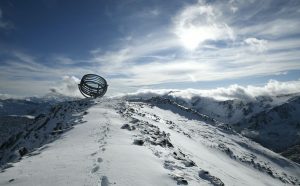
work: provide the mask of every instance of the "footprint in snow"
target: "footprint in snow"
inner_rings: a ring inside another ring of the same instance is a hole
[[[103,162],[103,159],[99,157],[97,160],[98,164],[99,163]]]
[[[170,175],[177,183],[177,185],[188,185],[188,181],[182,176],[175,174],[170,174]]]
[[[102,176],[101,181],[101,186],[108,186],[109,184],[108,178],[106,176]]]
[[[93,156],[97,154],[97,153],[98,152],[95,152],[89,155]]]
[[[177,164],[173,161],[165,160],[164,164],[164,168],[172,171],[173,170],[177,169],[180,170],[184,169],[184,168],[178,165],[175,165]]]
[[[94,173],[98,171],[100,167],[98,165],[94,167],[91,172]]]
[[[134,139],[134,140],[133,144],[141,146],[144,144],[144,140],[140,139]]]

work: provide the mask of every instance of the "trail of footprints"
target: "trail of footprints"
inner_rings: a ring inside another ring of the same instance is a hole
[[[149,148],[157,157],[163,159],[163,167],[170,171],[169,176],[176,181],[177,185],[187,185],[192,181],[198,183],[205,180],[216,186],[221,186],[225,184],[218,178],[212,175],[208,172],[198,167],[195,162],[191,159],[191,155],[184,152],[179,148],[173,145],[170,139],[170,134],[160,130],[157,126],[153,125],[149,122],[136,119],[133,115],[136,114],[140,115],[144,113],[136,113],[135,109],[129,107],[129,108],[119,111],[122,115],[130,120],[130,124],[125,124],[120,128],[131,131],[136,130],[139,132],[135,136],[133,143],[135,145],[145,146]],[[161,119],[157,116],[153,119],[158,121]]]
[[[103,160],[100,156],[100,154],[104,152],[106,149],[105,147],[107,143],[106,140],[107,136],[108,138],[109,128],[109,123],[106,123],[105,125],[101,127],[101,131],[96,135],[100,137],[97,141],[99,144],[99,150],[91,154],[91,156],[95,157],[94,164],[93,163],[93,168],[91,169],[91,173],[93,174],[97,174],[97,176],[99,176],[101,180],[101,186],[106,186],[110,185],[110,183],[107,176],[103,175],[101,176],[100,168],[100,164],[104,161]]]

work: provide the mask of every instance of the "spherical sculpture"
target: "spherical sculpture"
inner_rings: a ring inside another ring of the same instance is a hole
[[[93,74],[87,74],[82,77],[80,84],[78,84],[79,89],[83,96],[88,97],[92,97],[94,98],[101,97],[106,93],[108,85],[107,84],[106,80],[100,76]]]

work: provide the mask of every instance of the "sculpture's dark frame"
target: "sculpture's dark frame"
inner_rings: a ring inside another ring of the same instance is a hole
[[[102,77],[98,75],[94,74],[87,74],[82,77],[80,84],[78,84],[79,89],[83,96],[88,97],[92,97],[94,98],[101,97],[106,93],[108,86],[108,85],[105,79]]]

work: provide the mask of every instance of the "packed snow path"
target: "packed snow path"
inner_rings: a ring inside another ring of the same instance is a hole
[[[40,153],[31,153],[0,173],[0,185],[20,185],[24,186],[41,185],[85,185],[89,186],[98,185],[104,186],[113,185],[144,185],[267,185],[299,185],[300,167],[296,164],[231,131],[224,131],[203,121],[194,114],[168,103],[156,104],[158,103],[131,102],[115,99],[97,99],[95,105],[88,109],[82,120],[86,122],[77,125],[71,130],[63,134],[59,139],[40,148]]]

